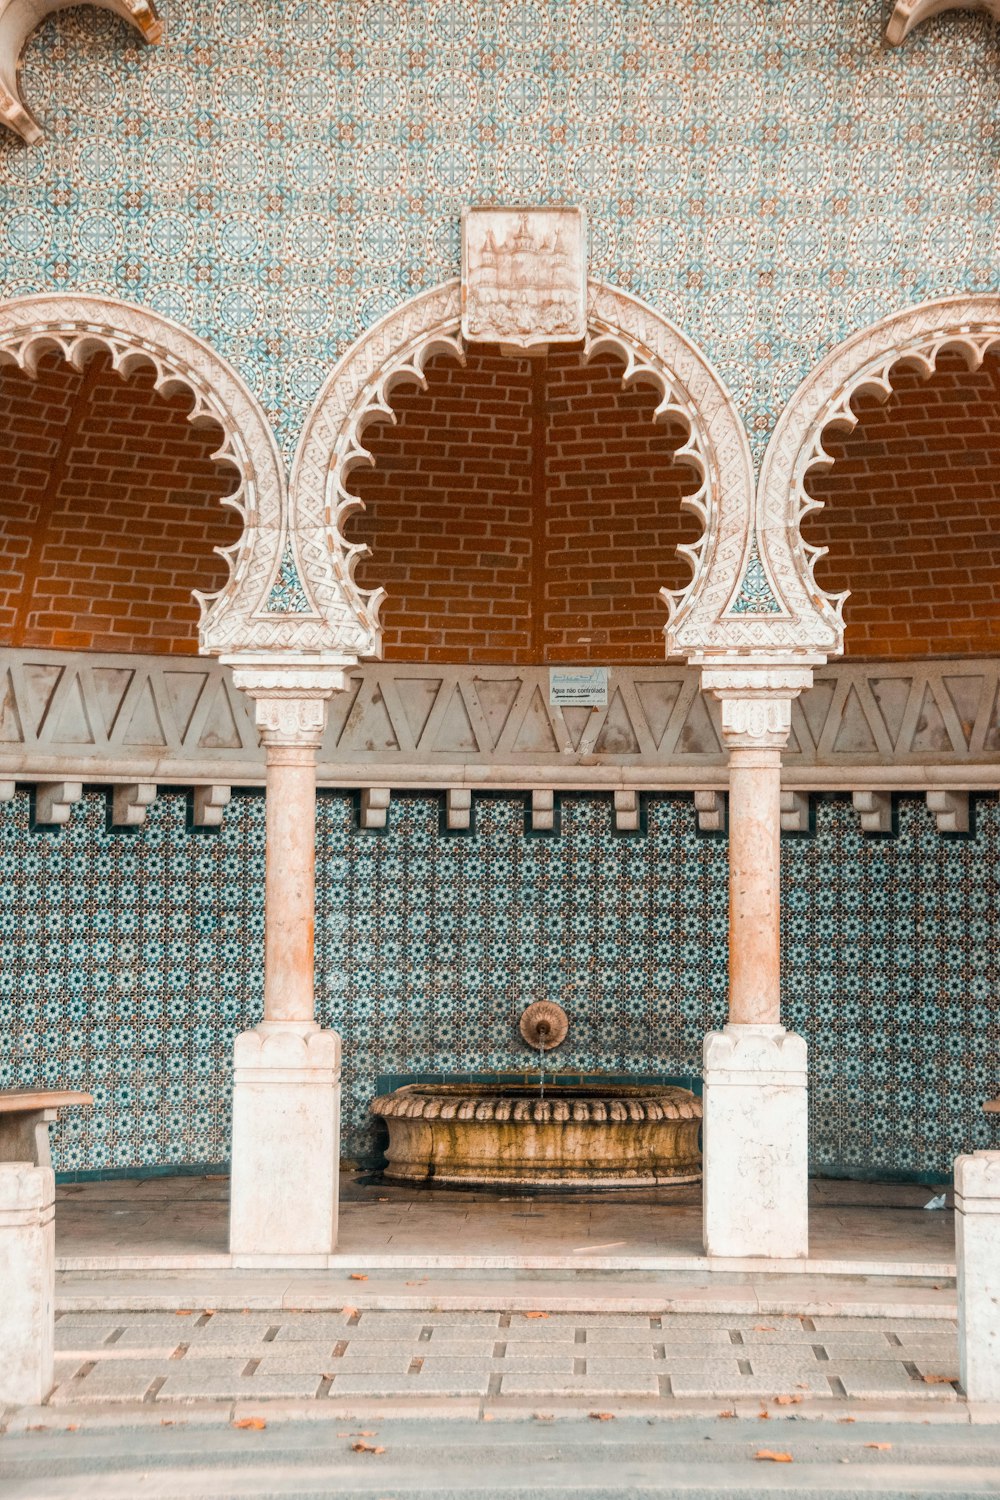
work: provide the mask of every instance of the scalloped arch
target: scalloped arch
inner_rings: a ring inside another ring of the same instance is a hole
[[[76,4],[79,0],[0,0],[0,120],[29,144],[36,144],[44,138],[42,128],[22,99],[20,91],[20,59],[29,35],[51,14]],[[127,21],[150,43],[158,43],[164,31],[152,0],[84,0],[90,4],[109,11]]]
[[[287,550],[285,473],[276,442],[260,404],[225,359],[188,330],[147,309],[99,296],[41,294],[0,303],[0,364],[13,363],[32,375],[42,354],[54,349],[78,369],[98,350],[108,351],[114,368],[125,377],[139,364],[153,365],[156,389],[168,395],[183,390],[192,397],[191,422],[214,422],[224,433],[215,457],[237,471],[238,487],[219,501],[237,510],[244,520],[243,534],[232,547],[216,549],[229,565],[229,579],[215,595],[194,594],[203,609],[199,634],[201,652],[212,654],[245,650],[324,650],[338,632],[307,603],[307,613],[276,614],[268,609],[268,600]]]
[[[727,389],[707,359],[684,334],[643,301],[620,289],[592,280],[588,283],[588,353],[612,347],[624,360],[623,383],[643,375],[654,380],[663,394],[654,417],[672,414],[684,421],[690,435],[678,455],[699,474],[699,489],[684,503],[700,517],[704,531],[697,543],[682,548],[692,566],[692,579],[677,595],[662,591],[670,615],[665,630],[670,654],[689,655],[724,644],[743,651],[754,646],[757,623],[745,617],[723,618],[727,605],[738,590],[751,542],[754,484],[752,463],[745,429]],[[382,318],[346,352],[321,389],[301,436],[290,479],[289,522],[315,574],[325,571],[351,606],[367,637],[361,655],[377,656],[382,648],[378,617],[383,591],[363,592],[354,581],[354,567],[364,548],[346,543],[341,525],[360,503],[346,487],[352,468],[372,461],[363,443],[364,428],[375,417],[392,421],[391,391],[401,379],[422,383],[425,362],[441,349],[464,359],[460,330],[460,284],[457,280],[421,293]]]
[[[839,653],[843,650],[844,621],[841,613],[848,594],[828,595],[815,583],[814,566],[829,549],[804,542],[801,536],[802,517],[823,505],[809,497],[805,485],[810,470],[832,467],[832,460],[822,445],[825,430],[851,431],[858,422],[851,403],[860,394],[874,395],[883,402],[891,396],[893,368],[903,365],[931,376],[942,351],[962,352],[972,369],[978,367],[991,347],[1000,342],[1000,297],[952,296],[928,302],[888,317],[854,335],[832,350],[805,380],[781,415],[765,454],[758,493],[758,526],[769,554],[773,547],[792,560],[794,576],[780,578],[785,595],[808,596],[828,638],[818,649]]]
[[[915,28],[930,18],[949,11],[965,10],[982,12],[1000,20],[1000,0],[897,0],[887,23],[886,38],[891,45],[900,45]]]

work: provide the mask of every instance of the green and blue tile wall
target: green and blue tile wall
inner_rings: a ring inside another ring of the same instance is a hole
[[[964,12],[933,19],[897,50],[885,47],[882,0],[267,0],[160,0],[167,40],[150,49],[118,18],[88,6],[56,14],[38,30],[24,53],[23,91],[47,132],[34,148],[0,131],[0,298],[54,290],[101,292],[158,309],[201,335],[232,360],[262,401],[289,453],[311,401],[339,355],[367,326],[421,289],[459,273],[459,213],[468,202],[574,202],[589,211],[591,272],[647,299],[705,349],[730,385],[758,453],[795,386],[829,347],[883,315],[943,292],[996,290],[1000,265],[1000,189],[996,174],[1000,33],[988,17]]]
[[[516,1030],[520,1011],[530,1000],[551,996],[567,1009],[571,1026],[557,1065],[567,1072],[673,1076],[699,1072],[702,1036],[726,1017],[727,871],[725,839],[699,836],[690,799],[650,796],[644,837],[614,837],[609,797],[565,795],[558,837],[526,837],[523,798],[504,794],[477,799],[474,837],[443,836],[437,796],[397,797],[386,836],[357,831],[351,794],[322,795],[318,823],[317,991],[319,1017],[344,1037],[344,1154],[362,1163],[378,1156],[367,1107],[383,1075],[519,1072],[534,1066]],[[161,795],[139,831],[108,830],[105,794],[92,790],[60,832],[33,831],[26,792],[0,810],[0,1086],[72,1085],[95,1093],[94,1111],[70,1113],[55,1135],[58,1168],[84,1172],[225,1163],[228,1153],[233,1036],[260,1020],[262,1005],[264,802],[259,794],[235,797],[218,832],[189,831],[183,794]],[[990,1144],[994,1133],[980,1103],[996,1093],[1000,1063],[1000,805],[981,799],[973,838],[942,839],[920,798],[903,798],[893,837],[863,836],[847,799],[819,799],[814,835],[783,840],[784,1017],[810,1044],[813,1171],[849,1175],[947,1175],[954,1155]]]

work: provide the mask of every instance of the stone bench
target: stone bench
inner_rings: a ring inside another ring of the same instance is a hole
[[[0,1285],[4,1290],[0,1303],[0,1404],[38,1404],[52,1391],[54,1365],[54,1182],[49,1141],[49,1126],[57,1120],[60,1108],[94,1103],[91,1094],[73,1090],[0,1090]]]

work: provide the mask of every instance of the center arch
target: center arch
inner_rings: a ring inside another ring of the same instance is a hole
[[[686,434],[674,457],[697,471],[683,504],[698,517],[700,536],[682,549],[691,564],[691,578],[673,593],[663,590],[669,618],[666,626],[668,654],[687,655],[707,643],[738,586],[753,522],[753,470],[745,430],[727,389],[707,359],[685,335],[637,297],[592,279],[588,285],[588,331],[583,350],[588,358],[612,353],[624,367],[620,379],[627,386],[644,379],[658,387],[656,419],[678,422]],[[351,474],[373,462],[364,437],[371,424],[394,421],[393,395],[400,385],[425,383],[428,363],[442,353],[462,362],[466,353],[460,334],[461,286],[456,280],[416,296],[381,319],[347,351],[322,388],[303,431],[290,481],[289,522],[306,552],[323,551],[330,574],[336,576],[367,638],[360,656],[382,656],[382,632],[379,613],[385,594],[381,587],[366,592],[355,579],[355,569],[368,546],[345,539],[345,524],[360,503],[351,486]]]

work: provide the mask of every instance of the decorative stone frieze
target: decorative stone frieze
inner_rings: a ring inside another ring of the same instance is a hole
[[[0,0],[0,124],[6,125],[30,145],[38,144],[43,138],[42,128],[22,98],[20,91],[20,58],[29,35],[49,16],[76,0]],[[149,44],[160,42],[164,29],[152,0],[91,0],[100,8],[111,11],[131,24]]]

